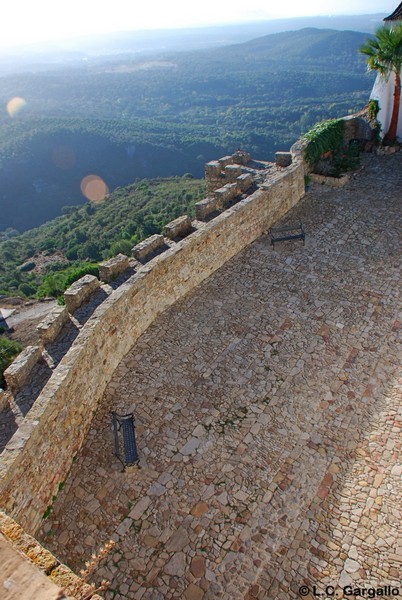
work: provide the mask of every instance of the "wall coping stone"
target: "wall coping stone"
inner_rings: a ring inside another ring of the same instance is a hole
[[[335,177],[325,176],[313,173],[311,173],[310,176],[312,182],[323,185],[327,185],[333,187],[343,187],[350,179],[352,175],[350,172],[340,177]]]

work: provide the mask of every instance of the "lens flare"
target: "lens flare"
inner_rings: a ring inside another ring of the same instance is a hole
[[[19,97],[14,97],[10,100],[9,100],[6,106],[7,111],[10,117],[13,118],[22,110],[23,110],[27,103],[26,102],[23,98]]]
[[[101,202],[109,192],[108,186],[101,177],[92,174],[87,176],[82,179],[80,187],[82,194],[90,201],[95,203]]]
[[[55,166],[63,170],[67,170],[71,169],[74,165],[76,161],[74,151],[70,146],[66,145],[61,145],[55,147],[52,151],[52,161]]]

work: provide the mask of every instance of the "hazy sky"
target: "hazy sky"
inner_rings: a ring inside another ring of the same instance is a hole
[[[340,14],[352,14],[391,13],[399,3],[399,0],[303,0],[288,0],[284,2],[269,0],[108,0],[1,0],[0,19],[0,46],[9,46],[36,41],[57,40],[63,38],[95,33],[154,28],[170,28],[261,20],[269,18]]]

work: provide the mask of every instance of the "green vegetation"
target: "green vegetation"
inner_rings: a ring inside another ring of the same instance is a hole
[[[22,348],[18,343],[14,341],[7,338],[0,334],[0,387],[4,389],[5,383],[3,376],[5,370],[12,362],[17,355],[21,352]]]
[[[171,178],[140,181],[125,188],[118,188],[98,205],[88,203],[83,206],[65,207],[63,215],[39,227],[19,235],[12,231],[6,231],[4,241],[0,242],[0,294],[27,296],[60,296],[71,283],[87,273],[98,275],[97,262],[122,252],[131,255],[131,248],[142,239],[154,233],[159,233],[165,224],[183,214],[194,216],[194,204],[205,196],[205,182],[184,176]]]
[[[86,202],[79,188],[82,178],[93,172],[103,178],[110,190],[126,185],[137,179],[163,177],[188,173],[201,178],[205,162],[231,152],[240,146],[258,158],[273,160],[275,151],[287,148],[318,121],[340,117],[360,109],[366,102],[373,79],[365,73],[364,60],[357,52],[366,37],[360,32],[305,29],[266,36],[246,43],[210,50],[163,54],[150,57],[127,55],[98,58],[66,66],[49,66],[48,70],[1,77],[0,100],[5,104],[16,95],[27,100],[25,107],[12,118],[5,111],[0,117],[0,231],[9,228],[25,231],[59,215],[63,206]],[[97,261],[95,247],[86,250]]]
[[[396,142],[401,94],[402,49],[402,24],[396,24],[391,28],[388,26],[384,26],[376,30],[375,37],[367,40],[360,48],[360,52],[367,57],[367,63],[369,70],[373,70],[378,72],[387,79],[392,72],[395,76],[395,80],[393,109],[389,128],[384,137],[383,141],[385,145],[391,145]]]
[[[344,121],[340,119],[332,119],[318,124],[305,134],[304,133],[303,139],[308,142],[304,153],[305,159],[313,169],[323,154],[329,152],[336,152],[340,150],[343,144],[344,128]]]
[[[355,169],[359,166],[359,159],[360,149],[358,144],[344,145],[344,132],[345,124],[342,119],[333,119],[318,124],[302,137],[307,143],[304,153],[306,161],[310,166],[313,172],[321,175],[328,176],[339,177],[347,171]]]

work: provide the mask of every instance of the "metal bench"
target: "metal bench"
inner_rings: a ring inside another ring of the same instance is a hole
[[[296,240],[298,239],[303,240],[303,246],[305,243],[305,232],[302,223],[297,224],[299,225],[292,225],[275,228],[271,228],[269,231],[271,238],[271,245],[275,248],[275,243],[283,241]]]
[[[114,438],[115,454],[122,463],[124,472],[125,467],[131,465],[138,463],[139,460],[135,436],[135,430],[133,413],[122,415],[115,412],[112,412]]]

